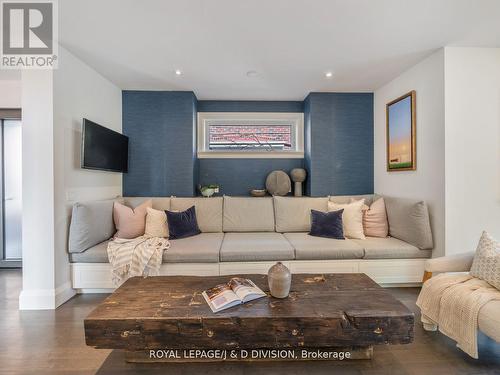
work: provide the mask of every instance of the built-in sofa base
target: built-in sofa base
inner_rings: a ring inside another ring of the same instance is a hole
[[[281,261],[294,273],[308,273],[312,274],[331,273],[364,273],[383,286],[417,286],[421,285],[424,268],[425,259],[353,259],[351,260],[297,260]],[[200,263],[163,263],[160,269],[160,275],[213,276],[239,274],[266,274],[268,270],[275,262],[269,261],[249,262],[240,262]],[[80,293],[94,293],[111,292],[115,289],[111,279],[111,265],[107,263],[71,263],[72,287]]]

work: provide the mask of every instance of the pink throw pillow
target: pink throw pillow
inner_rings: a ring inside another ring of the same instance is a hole
[[[144,235],[145,231],[145,224],[147,209],[152,207],[152,200],[147,200],[140,205],[133,209],[115,201],[114,203],[113,212],[113,217],[117,231],[114,236],[118,238],[132,239]]]
[[[365,236],[376,237],[387,237],[389,229],[384,198],[379,198],[370,205],[372,206],[369,207],[365,205],[363,212],[363,224],[364,232]],[[351,198],[351,202],[357,199]]]

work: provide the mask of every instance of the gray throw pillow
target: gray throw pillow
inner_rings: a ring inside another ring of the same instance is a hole
[[[389,226],[389,235],[409,243],[417,247],[422,250],[433,248],[433,241],[428,210],[427,206],[424,201],[402,198],[397,198],[384,196]]]
[[[69,253],[80,253],[112,237],[116,231],[113,219],[113,206],[115,199],[107,200],[80,202],[75,203],[73,207],[69,235]]]

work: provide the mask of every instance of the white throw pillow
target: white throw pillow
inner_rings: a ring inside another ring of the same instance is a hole
[[[494,239],[484,230],[477,247],[470,273],[473,276],[483,280],[500,290],[500,243]]]
[[[165,211],[153,209],[148,207],[147,210],[146,220],[145,227],[145,231],[144,235],[148,237],[162,237],[167,238],[169,237],[169,233],[167,221],[167,217]]]
[[[364,199],[346,204],[339,204],[332,202],[328,201],[328,212],[344,209],[342,217],[343,222],[344,236],[349,238],[358,239],[365,239],[363,228],[363,213]]]

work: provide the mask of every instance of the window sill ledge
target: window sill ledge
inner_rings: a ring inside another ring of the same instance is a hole
[[[271,151],[267,152],[233,152],[229,151],[225,152],[209,151],[210,152],[204,151],[206,152],[198,152],[197,155],[198,159],[222,159],[226,158],[235,159],[300,159],[304,158],[304,152],[275,152]]]

